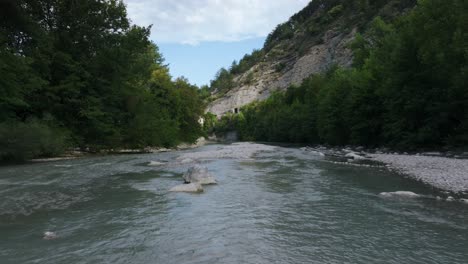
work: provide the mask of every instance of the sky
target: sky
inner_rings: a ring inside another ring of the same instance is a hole
[[[239,60],[247,53],[262,47],[266,37],[277,25],[288,20],[290,16],[296,13],[306,6],[310,0],[158,0],[124,0],[127,6],[128,15],[134,24],[145,26],[153,25],[151,39],[158,45],[170,68],[172,77],[185,76],[190,82],[200,86],[209,83],[221,67],[229,67],[233,60]]]

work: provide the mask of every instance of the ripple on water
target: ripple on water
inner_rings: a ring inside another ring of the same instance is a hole
[[[225,156],[239,146],[212,145],[196,150],[159,154],[112,156],[46,164],[0,168],[0,194],[0,215],[0,235],[8,239],[0,239],[0,252],[2,264],[21,263],[282,263],[461,263],[468,258],[468,220],[468,207],[461,203],[447,203],[425,197],[433,191],[412,181],[408,181],[390,173],[368,168],[351,168],[321,162],[322,157],[305,153],[297,149],[277,147],[272,151],[253,153],[250,159]],[[190,165],[181,164],[178,158],[188,156],[200,158],[220,183],[216,186],[207,186],[203,195],[167,193],[168,189],[182,182],[182,175]],[[393,190],[408,190],[422,196],[415,199],[383,199],[377,194]],[[59,239],[44,242],[43,231],[57,232]],[[167,161],[167,165],[156,167],[146,166],[151,161]],[[217,156],[205,159],[213,150]],[[250,148],[253,144],[243,144],[241,148]],[[255,146],[258,150],[267,148]]]

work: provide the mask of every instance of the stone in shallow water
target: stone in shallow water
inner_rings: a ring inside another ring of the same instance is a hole
[[[45,233],[44,231],[43,238],[45,240],[51,240],[56,239],[58,238],[56,233],[54,232],[46,231]]]
[[[165,163],[157,161],[149,161],[151,162],[147,165],[150,166],[161,166],[165,164]]]
[[[200,183],[191,183],[189,184],[185,184],[179,185],[174,187],[169,190],[171,192],[182,192],[195,193],[199,193],[204,191]]]
[[[417,198],[421,196],[413,192],[407,191],[397,191],[395,192],[383,192],[379,194],[379,196],[384,197],[389,197],[387,198],[394,197],[411,198]]]
[[[187,183],[194,183],[192,182],[198,183],[202,185],[217,184],[216,180],[212,174],[208,171],[207,167],[196,165],[196,166],[189,168],[187,172],[183,175],[184,181]]]
[[[354,160],[362,160],[367,159],[366,157],[359,155],[355,153],[352,152],[345,155],[346,158],[352,158]]]
[[[179,162],[182,164],[186,164],[195,162],[194,161],[194,160],[189,158],[185,158],[187,159],[183,159]]]

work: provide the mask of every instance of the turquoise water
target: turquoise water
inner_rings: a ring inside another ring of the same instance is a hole
[[[432,198],[436,193],[426,186],[379,169],[339,166],[305,154],[294,148],[279,148],[271,153],[259,153],[251,160],[217,159],[202,162],[218,179],[219,185],[205,187],[204,194],[168,193],[168,189],[181,183],[181,176],[190,166],[172,163],[181,152],[141,155],[97,157],[50,163],[0,167],[0,263],[239,263],[468,263],[468,205],[462,203],[438,201]],[[384,199],[377,194],[402,190],[428,195],[424,198],[412,199],[406,198]],[[56,231],[58,238],[54,240],[42,239],[44,231]],[[147,167],[148,161],[169,161],[165,167]],[[191,151],[203,151],[223,147],[212,145]]]

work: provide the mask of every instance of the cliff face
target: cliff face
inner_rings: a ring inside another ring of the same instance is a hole
[[[347,45],[354,37],[354,30],[350,33],[341,33],[330,30],[324,37],[322,44],[311,46],[304,56],[294,56],[267,63],[263,63],[256,65],[244,74],[235,77],[235,82],[239,84],[218,99],[209,104],[207,111],[220,116],[230,111],[233,112],[243,106],[257,100],[263,100],[269,97],[273,91],[286,89],[291,85],[299,84],[306,78],[312,74],[322,72],[326,70],[331,66],[335,64],[346,67],[352,64],[352,54]],[[250,84],[242,84],[244,79],[252,73],[254,74],[254,81]],[[278,72],[278,65],[285,65],[285,70]]]
[[[287,22],[278,26],[268,37],[262,52],[262,58],[246,71],[233,77],[234,86],[227,91],[221,92],[219,87],[212,87],[212,96],[213,100],[208,106],[206,111],[221,116],[228,112],[235,112],[243,106],[257,100],[263,100],[269,97],[273,91],[286,89],[290,86],[299,84],[306,78],[315,73],[322,73],[334,65],[349,67],[352,63],[353,57],[349,45],[357,33],[363,31],[377,15],[387,19],[391,19],[413,6],[415,1],[409,0],[386,0],[376,1],[371,4],[367,1],[359,0],[354,1],[336,0],[314,0],[306,8],[295,15]]]

